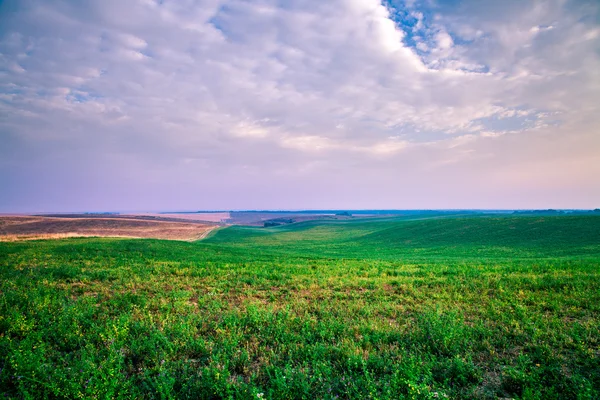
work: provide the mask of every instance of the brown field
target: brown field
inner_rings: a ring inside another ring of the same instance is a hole
[[[198,240],[203,238],[218,225],[209,222],[203,223],[187,221],[159,220],[151,220],[140,218],[134,216],[113,218],[109,217],[103,218],[93,217],[76,217],[72,218],[64,217],[29,216],[0,216],[0,241],[11,241],[41,239],[49,239],[69,237],[117,237],[140,238],[150,238],[174,240]]]

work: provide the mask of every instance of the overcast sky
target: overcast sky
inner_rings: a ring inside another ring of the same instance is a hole
[[[456,0],[327,0],[6,0],[0,2],[0,212],[235,209],[394,208],[600,208],[600,1]]]

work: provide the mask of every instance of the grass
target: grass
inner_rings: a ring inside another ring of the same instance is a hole
[[[85,238],[0,244],[0,391],[6,398],[264,398],[331,399],[363,398],[384,399],[459,398],[600,399],[600,217],[586,216],[452,217],[307,222],[272,228],[231,227],[219,230],[203,241],[193,243],[165,241]]]

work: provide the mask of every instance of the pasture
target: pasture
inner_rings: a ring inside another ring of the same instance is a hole
[[[461,399],[465,398],[574,399],[600,399],[600,216],[418,216],[340,221],[310,221],[270,228],[232,226],[215,230],[204,241],[184,242],[144,239],[86,238],[0,243],[0,395],[17,399],[69,398],[342,399]]]

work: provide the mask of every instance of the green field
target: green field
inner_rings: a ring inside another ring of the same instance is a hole
[[[95,238],[0,243],[0,393],[7,398],[88,398],[391,399],[496,398],[545,399],[600,399],[600,216],[437,216],[425,217],[306,222],[271,228],[230,227],[219,230],[200,243]]]

